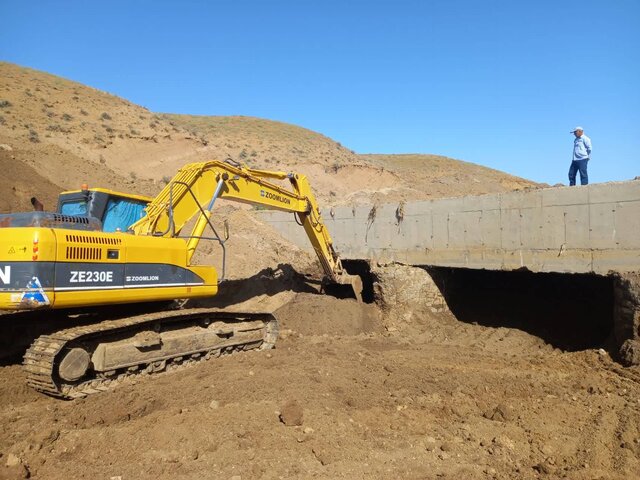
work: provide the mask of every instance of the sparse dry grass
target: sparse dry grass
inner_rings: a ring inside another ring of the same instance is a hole
[[[197,138],[203,138],[219,153],[219,157],[242,161],[258,168],[272,167],[279,165],[283,168],[291,168],[308,163],[322,165],[328,168],[335,163],[344,164],[357,164],[362,163],[356,154],[326,136],[298,126],[270,120],[243,116],[203,116],[168,114],[162,114],[164,118],[169,120],[172,126],[180,126]]]

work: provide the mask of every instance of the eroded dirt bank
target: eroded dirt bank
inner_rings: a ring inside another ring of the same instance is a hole
[[[622,367],[596,348],[566,353],[548,344],[539,337],[515,328],[483,326],[456,320],[436,294],[422,295],[421,283],[430,281],[419,271],[381,275],[380,289],[388,296],[382,308],[305,292],[286,293],[277,312],[282,325],[282,337],[273,351],[234,355],[118,388],[86,399],[66,402],[43,397],[23,386],[24,375],[18,365],[0,367],[1,478],[64,479],[68,478],[175,479],[210,478],[233,479],[319,478],[405,479],[462,478],[532,479],[536,478],[607,479],[640,478],[640,369]],[[277,295],[266,293],[269,304],[275,306]],[[407,277],[414,290],[407,291]]]

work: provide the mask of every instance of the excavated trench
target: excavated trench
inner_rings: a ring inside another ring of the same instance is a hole
[[[353,275],[357,275],[361,278],[363,290],[362,291],[362,300],[366,303],[373,303],[375,299],[374,288],[374,277],[371,272],[371,268],[368,261],[364,260],[343,259],[342,264],[347,273]]]
[[[593,348],[605,348],[615,356],[618,349],[614,336],[614,282],[611,277],[581,274],[537,273],[526,271],[497,271],[434,267],[426,267],[429,273],[443,295],[450,310],[460,321],[494,327],[516,328],[537,336],[557,348],[567,351],[575,351]]]

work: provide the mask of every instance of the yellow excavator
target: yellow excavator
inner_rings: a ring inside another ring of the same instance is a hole
[[[38,211],[0,215],[0,310],[28,311],[39,320],[63,310],[67,318],[77,318],[77,324],[41,335],[33,341],[23,357],[28,384],[41,392],[63,398],[77,398],[102,391],[131,376],[152,373],[237,351],[272,348],[278,335],[278,323],[272,313],[232,312],[204,308],[172,309],[157,307],[164,301],[210,297],[217,294],[220,281],[224,278],[224,243],[228,238],[228,230],[219,235],[211,220],[213,207],[217,199],[227,199],[294,213],[316,252],[325,274],[323,284],[349,286],[358,298],[362,289],[361,278],[346,273],[336,252],[307,179],[301,174],[258,170],[227,162],[210,161],[185,165],[154,199],[84,186],[79,190],[60,193],[56,212]],[[220,280],[215,266],[191,264],[197,247],[204,238],[217,241],[222,247],[222,273]],[[19,314],[0,315],[1,322],[20,322]],[[274,182],[287,180],[292,188],[285,188]]]

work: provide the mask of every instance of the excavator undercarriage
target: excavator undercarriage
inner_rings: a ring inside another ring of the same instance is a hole
[[[47,335],[41,336],[33,343],[24,356],[24,365],[28,375],[27,382],[30,386],[44,393],[63,398],[76,398],[103,391],[125,380],[140,375],[147,375],[178,368],[198,361],[238,352],[273,348],[278,335],[278,322],[271,313],[237,313],[204,309],[190,309],[150,313],[66,329]]]

